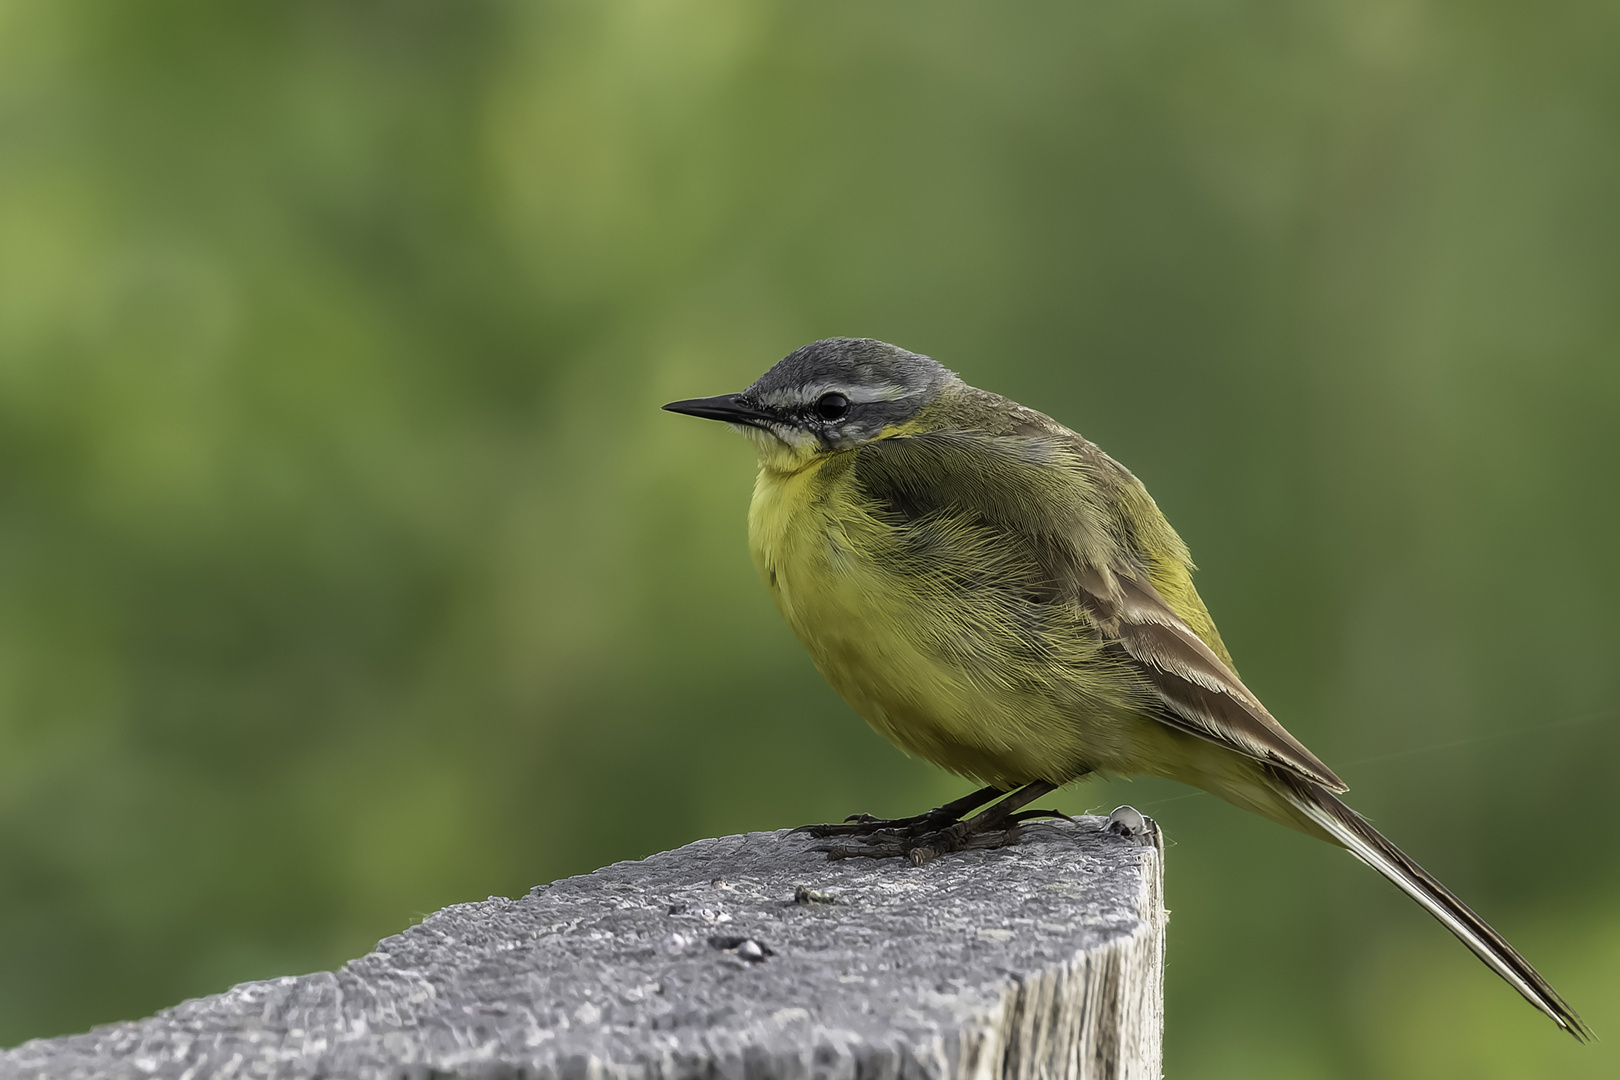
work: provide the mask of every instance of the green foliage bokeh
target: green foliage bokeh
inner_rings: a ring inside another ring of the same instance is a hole
[[[722,427],[658,412],[664,400],[737,389],[798,343],[839,333],[894,340],[1077,427],[1143,476],[1204,567],[1199,582],[1247,679],[1292,730],[1352,782],[1354,802],[1510,936],[1604,1035],[1620,1034],[1620,790],[1616,789],[1620,498],[1620,9],[1591,0],[1071,3],[270,0],[0,1],[0,1045],[137,1015],[241,981],[335,966],[427,912],[712,835],[871,812],[911,813],[966,786],[888,748],[822,684],[754,581],[744,542],[752,454]],[[1165,784],[1108,782],[1064,794],[1072,812],[1130,801],[1160,818],[1171,838],[1168,1062],[1171,1074],[1205,1077],[1599,1076],[1617,1069],[1615,1044],[1570,1045],[1405,899],[1342,854]]]

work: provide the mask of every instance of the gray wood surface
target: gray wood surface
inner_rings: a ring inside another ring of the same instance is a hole
[[[332,1077],[357,1078],[456,1076],[600,1080],[860,1078],[1157,1078],[1160,1074],[1163,951],[1162,850],[1154,828],[1127,837],[1091,817],[1032,825],[1017,847],[950,856],[918,869],[894,860],[829,862],[802,836],[764,832],[713,839],[538,888],[519,900],[499,898],[448,907],[337,971],[250,983],[131,1022],[0,1051],[0,1077]]]

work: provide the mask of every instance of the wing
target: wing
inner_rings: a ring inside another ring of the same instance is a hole
[[[1184,546],[1136,478],[1086,440],[1049,420],[1051,427],[1025,434],[934,433],[875,440],[856,451],[852,471],[855,485],[880,514],[899,523],[937,516],[962,519],[1005,538],[1006,544],[1028,551],[1040,569],[1040,589],[1084,609],[1095,632],[1137,668],[1162,704],[1155,719],[1337,791],[1347,787],[1326,765],[1288,733],[1239,679],[1190,579],[1191,564]]]
[[[1155,717],[1163,722],[1238,751],[1250,757],[1275,764],[1338,793],[1347,787],[1328,767],[1282,727],[1225,663],[1156,590],[1148,575],[1117,564],[1112,567],[1085,567],[1078,576],[1084,603],[1092,612],[1099,631],[1137,662],[1166,707]]]

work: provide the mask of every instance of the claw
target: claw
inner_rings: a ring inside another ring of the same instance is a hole
[[[901,857],[918,867],[951,852],[1001,848],[1017,843],[1023,821],[1042,817],[1067,818],[1056,811],[1019,809],[1055,789],[1055,784],[1036,780],[1009,795],[991,786],[934,810],[910,818],[880,819],[868,814],[851,815],[841,824],[808,825],[791,830],[821,839],[832,837],[861,837],[861,843],[818,845],[815,850],[825,852],[830,860]],[[1005,799],[971,819],[963,820],[964,814],[1003,794]]]
[[[1020,812],[1009,816],[1006,820],[1012,823],[1016,823],[1031,820],[1048,818],[1071,821],[1070,816],[1053,810],[1035,809]]]

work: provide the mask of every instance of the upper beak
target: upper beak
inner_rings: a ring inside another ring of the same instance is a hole
[[[741,402],[737,393],[712,397],[682,400],[666,404],[662,408],[669,411],[736,424],[743,424],[757,427],[777,419],[773,415]]]

